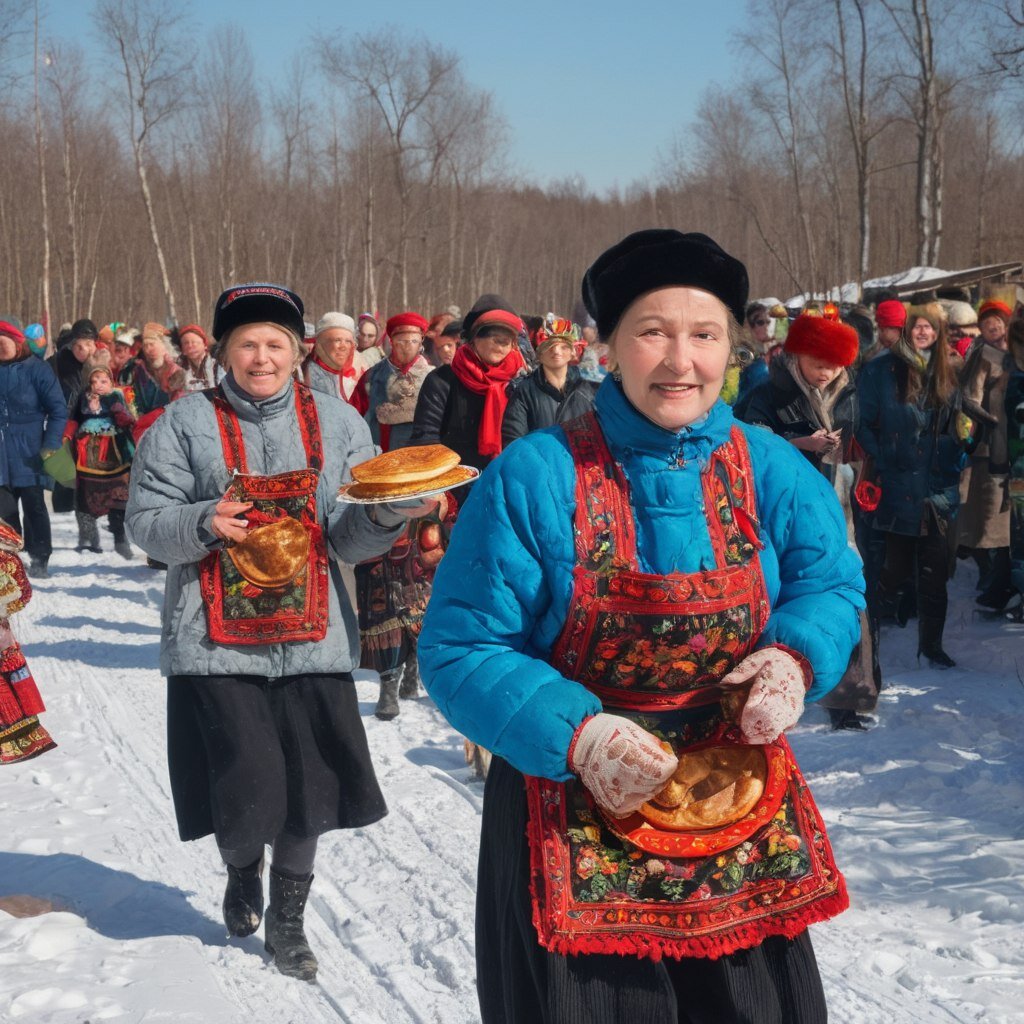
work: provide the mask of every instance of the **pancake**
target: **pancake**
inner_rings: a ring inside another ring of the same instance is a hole
[[[265,590],[283,587],[293,580],[307,563],[310,546],[310,535],[306,528],[291,516],[286,516],[279,521],[250,529],[245,540],[226,549],[229,556],[241,575],[248,582]]]
[[[352,477],[359,485],[402,485],[429,481],[456,468],[459,463],[459,455],[448,447],[439,444],[417,447],[407,447],[388,452],[352,467]]]
[[[679,765],[671,780],[659,794],[640,808],[640,813],[651,825],[670,830],[702,830],[723,827],[741,819],[755,807],[763,794],[767,778],[767,760],[763,751],[755,746],[722,746],[681,753]]]
[[[374,484],[359,482],[348,487],[346,493],[351,498],[361,500],[374,499],[378,500],[397,499],[424,492],[446,490],[456,487],[475,477],[475,471],[470,467],[456,465],[456,467],[440,475],[436,475],[426,480],[407,483],[392,483]]]

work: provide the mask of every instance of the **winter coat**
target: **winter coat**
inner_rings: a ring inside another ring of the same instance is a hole
[[[336,502],[338,486],[350,480],[350,467],[376,455],[366,424],[353,409],[337,399],[314,392],[325,461],[317,491],[318,513],[331,555],[328,630],[324,641],[245,646],[210,642],[199,580],[200,560],[223,545],[210,530],[215,508],[230,484],[213,405],[204,394],[191,394],[173,403],[144,435],[133,464],[125,523],[134,541],[150,556],[169,565],[162,615],[161,670],[165,675],[250,675],[273,678],[302,674],[347,672],[359,665],[359,645],[356,618],[346,594],[337,562],[353,564],[387,551],[407,522],[402,518],[395,527],[375,525],[365,506]],[[241,394],[229,373],[223,384],[225,395],[238,416],[251,474],[277,474],[308,466],[298,426],[292,381],[270,398],[255,402]],[[394,523],[398,516],[378,510],[381,522]]]
[[[784,356],[779,355],[772,361],[768,380],[760,384],[737,402],[734,411],[736,418],[749,424],[763,426],[787,440],[809,436],[825,426],[819,422],[808,396],[795,379],[794,373],[800,370],[791,367]],[[848,453],[853,439],[857,416],[855,383],[848,377],[848,383],[842,388],[831,409],[832,429],[842,429],[842,453]],[[805,458],[831,481],[835,481],[836,465],[824,462],[820,453],[801,451]]]
[[[881,493],[880,503],[874,515],[875,529],[910,536],[920,536],[931,512],[937,517],[937,525],[944,527],[955,518],[959,504],[959,483],[963,460],[962,447],[952,434],[952,403],[938,410],[925,406],[925,388],[915,403],[900,401],[900,386],[910,371],[906,364],[890,351],[863,366],[858,381],[859,414],[856,439],[867,454],[873,458]]]
[[[168,358],[158,370],[151,371],[144,360],[140,357],[133,362],[130,380],[137,412],[140,418],[168,405],[172,401],[184,393],[185,381],[185,371],[175,362]]]
[[[971,454],[960,484],[961,509],[958,519],[958,543],[969,548],[996,548],[1008,546],[1010,533],[1008,487],[1007,423],[1005,409],[1007,387],[1014,364],[1010,353],[977,339],[967,354],[961,380],[961,393],[964,412],[975,421],[979,441]]]
[[[509,384],[509,398],[502,422],[502,446],[507,446],[514,440],[530,432],[572,420],[589,410],[593,404],[598,385],[582,378],[577,367],[569,365],[564,388],[560,391],[545,377],[544,368],[539,366],[527,376],[518,378]]]
[[[473,741],[497,753],[525,773],[560,780],[569,778],[565,757],[574,732],[585,717],[601,711],[601,701],[577,682],[566,679],[549,663],[553,646],[565,624],[576,562],[573,521],[576,505],[576,473],[564,432],[558,427],[527,434],[501,454],[472,488],[437,573],[419,645],[419,664],[425,684],[447,720]],[[782,643],[806,655],[815,673],[808,700],[822,696],[840,680],[859,632],[858,610],[864,606],[860,558],[847,548],[842,511],[828,484],[792,446],[764,430],[742,425],[753,464],[762,550],[760,557],[772,610],[760,643]],[[719,400],[703,423],[675,433],[656,426],[634,409],[615,380],[608,378],[598,391],[594,408],[608,445],[630,484],[640,571],[657,574],[711,570],[715,564],[699,477],[713,450],[727,441],[735,421],[731,409]]]
[[[74,407],[83,388],[82,373],[85,364],[81,362],[76,358],[70,345],[50,357],[47,361],[57,378],[65,401],[66,412]]]
[[[471,391],[460,382],[450,366],[446,365],[438,368],[425,379],[420,390],[415,412],[411,443],[415,445],[443,444],[460,454],[460,463],[482,469],[491,461],[491,457],[480,455],[478,448],[478,437],[486,396]]]
[[[349,402],[363,372],[361,361],[356,353],[352,362],[357,374],[353,377],[347,377],[339,372],[334,372],[323,365],[312,356],[308,357],[302,365],[302,380],[313,389]]]
[[[67,418],[67,406],[60,385],[51,368],[33,355],[23,359],[0,363],[0,486],[16,488],[46,485],[48,478],[43,471],[40,455],[41,450],[59,450]]]

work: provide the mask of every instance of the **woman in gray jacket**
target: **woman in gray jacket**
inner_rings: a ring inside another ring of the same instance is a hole
[[[292,375],[300,360],[304,308],[298,296],[280,285],[250,284],[227,289],[217,301],[214,320],[215,356],[228,372],[220,387],[175,401],[145,435],[134,462],[126,520],[132,537],[147,554],[169,565],[162,620],[161,669],[168,679],[168,758],[179,833],[184,841],[214,833],[229,874],[223,908],[227,930],[238,937],[256,932],[263,913],[262,874],[265,844],[273,846],[265,944],[282,973],[310,980],[318,965],[302,930],[318,835],[333,829],[365,826],[387,813],[369,757],[350,672],[359,662],[358,629],[337,564],[359,562],[388,550],[406,523],[434,506],[346,505],[334,501],[339,486],[350,479],[350,468],[376,454],[366,424],[349,405],[296,383]]]

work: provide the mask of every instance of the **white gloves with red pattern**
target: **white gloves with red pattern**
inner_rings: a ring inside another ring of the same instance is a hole
[[[740,729],[747,742],[760,745],[772,742],[799,719],[804,707],[804,696],[811,680],[811,670],[805,659],[778,646],[769,646],[751,653],[720,681],[724,689],[750,687],[739,720]]]
[[[577,730],[569,750],[568,765],[575,772],[600,806],[615,817],[623,817],[637,810],[642,804],[661,791],[675,772],[678,762],[676,757],[666,751],[654,736],[629,719],[606,713],[600,713],[585,721]]]

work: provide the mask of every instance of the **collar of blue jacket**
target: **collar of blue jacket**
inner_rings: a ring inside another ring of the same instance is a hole
[[[733,423],[732,409],[719,399],[705,415],[678,431],[672,431],[657,425],[637,410],[627,398],[620,383],[608,375],[602,383],[596,395],[595,406],[609,448],[618,462],[625,463],[634,455],[659,460],[670,466],[680,466],[684,463],[696,462],[702,467],[706,465],[712,451],[728,440]]]

